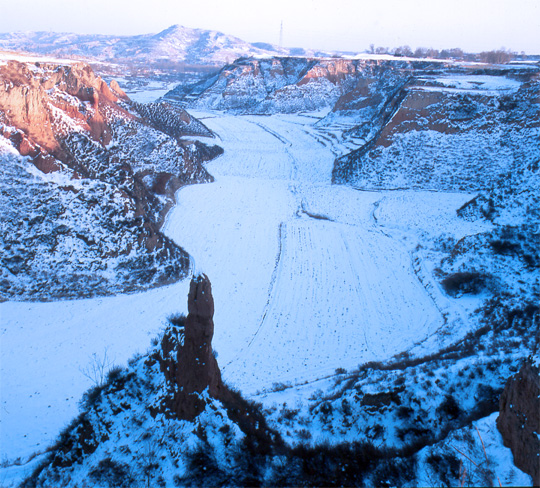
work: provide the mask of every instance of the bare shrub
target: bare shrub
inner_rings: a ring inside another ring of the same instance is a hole
[[[447,293],[452,296],[458,296],[462,294],[477,294],[485,287],[486,281],[486,277],[480,273],[474,272],[458,272],[450,275],[441,281],[441,284]]]
[[[458,419],[462,415],[462,411],[455,399],[451,394],[447,394],[441,404],[437,409],[438,414],[452,420]]]
[[[443,454],[431,453],[426,460],[427,463],[437,475],[445,486],[453,486],[459,477],[461,464],[459,459],[453,454]]]
[[[131,472],[129,465],[116,461],[109,457],[108,457],[101,460],[96,467],[89,472],[89,478],[95,482],[112,487],[131,487],[136,481]]]
[[[113,361],[108,354],[108,348],[106,347],[102,355],[100,356],[96,353],[92,354],[89,364],[85,368],[80,368],[80,372],[87,378],[91,380],[94,386],[102,386],[105,382],[108,371],[113,365]]]
[[[292,387],[290,386],[292,386],[290,382],[282,383],[284,382],[274,382],[271,387],[272,391],[276,392],[280,392],[285,390]]]

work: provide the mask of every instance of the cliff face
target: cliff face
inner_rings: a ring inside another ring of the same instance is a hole
[[[515,465],[532,477],[534,486],[540,486],[540,441],[538,437],[540,430],[540,371],[529,359],[522,367],[518,373],[509,379],[501,396],[499,415],[497,422],[497,426],[503,438],[504,445],[512,450]]]
[[[190,86],[179,86],[165,96],[193,108],[206,108],[231,111],[237,113],[254,113],[258,114],[289,113],[319,110],[324,108],[342,112],[359,109],[368,92],[373,95],[373,87],[390,72],[386,83],[403,84],[412,69],[417,71],[435,67],[434,63],[423,61],[414,62],[329,58],[299,58],[277,57],[266,59],[242,58],[225,67],[216,75]]]
[[[95,140],[105,144],[109,143],[113,133],[107,125],[104,112],[118,102],[119,98],[128,99],[116,84],[118,92],[114,93],[103,80],[96,76],[88,65],[77,63],[62,66],[46,63],[28,64],[10,60],[6,65],[0,67],[0,81],[5,89],[0,91],[0,109],[5,115],[5,123],[22,131],[27,137],[46,151],[61,159],[64,155],[58,139],[66,136],[74,125],[80,130],[84,131]],[[130,117],[125,111],[124,116]]]
[[[190,87],[179,87],[165,95],[169,98],[185,103],[187,107],[206,108],[231,111],[241,113],[289,113],[305,110],[314,110],[333,105],[357,73],[360,62],[336,59],[280,58],[269,59],[240,59],[227,66],[217,75]]]
[[[540,128],[538,121],[540,84],[537,75],[500,72],[469,72],[464,69],[456,73],[441,71],[436,75],[417,73],[392,82],[385,86],[380,82],[371,84],[363,100],[364,107],[352,107],[359,112],[358,124],[349,132],[365,141],[360,148],[337,159],[334,166],[333,182],[370,189],[407,188],[459,191],[472,191],[500,186],[509,171],[517,175],[537,158],[537,146],[533,142],[538,136]]]
[[[111,88],[84,63],[53,64],[49,62],[26,61],[21,56],[18,61],[0,62],[0,157],[3,163],[1,177],[4,190],[0,196],[0,206],[7,218],[1,223],[2,235],[0,242],[0,292],[3,299],[13,298],[46,300],[111,294],[174,282],[185,275],[189,262],[187,254],[159,231],[166,213],[174,202],[174,193],[182,185],[213,180],[200,163],[219,154],[222,149],[191,142],[182,137],[188,134],[212,136],[211,132],[194,118],[167,105],[146,107],[132,104],[116,83],[111,83]]]
[[[211,343],[214,332],[213,316],[214,312],[214,305],[210,281],[204,274],[192,279],[188,299],[188,309],[189,313],[187,317],[178,317],[171,320],[171,325],[164,334],[161,344],[161,351],[157,358],[169,388],[169,392],[158,409],[176,418],[187,420],[192,420],[204,409],[205,404],[200,395],[207,389],[210,396],[214,398],[219,398],[224,390],[218,365],[212,351]]]

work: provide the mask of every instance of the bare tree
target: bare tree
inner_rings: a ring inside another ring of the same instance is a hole
[[[437,49],[429,48],[427,51],[427,57],[435,59],[439,57],[439,52]]]
[[[414,55],[412,55],[416,58],[427,58],[428,56],[428,49],[423,47],[417,47],[414,52]]]
[[[496,50],[485,52],[480,53],[480,61],[491,64],[502,64],[507,63],[512,60],[514,56],[512,52],[508,50],[500,49],[501,50]]]
[[[413,51],[411,49],[408,45],[404,45],[406,46],[402,46],[395,48],[394,53],[394,55],[398,56],[402,56],[409,57],[413,55]]]
[[[459,48],[453,48],[449,49],[444,49],[440,52],[439,57],[439,58],[444,59],[463,59],[464,55],[464,52]]]

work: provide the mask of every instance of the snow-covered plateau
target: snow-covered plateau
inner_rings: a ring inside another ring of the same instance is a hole
[[[516,468],[496,426],[497,399],[505,382],[535,348],[538,310],[531,306],[538,295],[537,253],[529,240],[538,238],[535,189],[539,149],[532,147],[518,188],[532,212],[524,212],[519,200],[491,194],[475,183],[460,185],[447,175],[417,176],[400,152],[400,168],[390,168],[381,183],[364,167],[356,149],[367,132],[357,129],[358,115],[347,127],[344,116],[334,126],[325,112],[261,115],[237,115],[209,110],[191,113],[216,135],[225,153],[204,166],[215,182],[181,187],[160,231],[190,254],[191,277],[204,273],[211,281],[215,306],[213,346],[224,382],[252,401],[261,402],[269,431],[295,450],[287,451],[279,442],[273,455],[261,451],[244,466],[263,484],[302,484],[300,473],[312,475],[309,463],[321,462],[308,484],[320,484],[339,467],[345,474],[353,463],[365,463],[364,478],[343,478],[367,485],[487,484],[531,485],[531,477]],[[132,294],[45,303],[11,300],[1,303],[1,485],[14,486],[31,473],[60,432],[77,414],[84,391],[102,381],[94,371],[130,364],[121,377],[129,387],[118,389],[112,379],[95,408],[86,395],[79,426],[90,425],[102,440],[96,449],[62,471],[57,457],[38,485],[57,484],[108,486],[112,471],[130,485],[184,486],[200,482],[242,484],[234,475],[240,464],[235,454],[243,434],[224,406],[204,393],[207,408],[194,423],[147,414],[144,398],[160,390],[157,366],[150,364],[152,338],[162,336],[168,317],[187,312],[188,279],[175,284]],[[442,90],[470,90],[479,85],[507,96],[518,91],[522,83],[512,80],[437,75],[435,83]],[[353,165],[352,180],[332,184],[337,155]],[[370,152],[368,160],[374,165],[390,165],[392,145],[381,142],[385,160]],[[416,131],[402,131],[392,141],[411,140],[410,147],[420,148]],[[447,146],[452,144],[449,134],[437,131],[424,146],[430,149],[443,137]],[[394,467],[373,463],[385,453],[396,461]],[[489,212],[490,197],[509,206]],[[527,135],[538,137],[537,127],[527,127]],[[459,136],[472,147],[472,136],[466,133]],[[452,154],[452,165],[459,166],[459,155]],[[473,164],[473,178],[483,170]],[[143,394],[132,393],[136,382]],[[203,443],[210,451],[197,450]]]

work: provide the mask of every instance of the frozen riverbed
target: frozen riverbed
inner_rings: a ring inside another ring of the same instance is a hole
[[[216,183],[186,187],[177,192],[177,203],[168,216],[164,231],[192,255],[194,270],[206,273],[212,282],[216,308],[214,345],[225,380],[249,395],[282,381],[296,386],[332,374],[336,368],[350,368],[369,360],[384,360],[429,338],[444,324],[442,309],[460,310],[433,287],[429,294],[410,259],[416,236],[433,228],[436,217],[436,231],[463,234],[473,231],[456,218],[455,212],[471,195],[412,192],[364,192],[329,184],[337,145],[313,126],[315,118],[289,115],[265,117],[194,114],[219,135],[226,154],[207,165]],[[114,363],[123,365],[132,354],[145,350],[163,327],[169,314],[186,311],[187,282],[143,293],[98,299],[48,303],[0,303],[2,344],[1,453],[5,459],[27,456],[46,447],[77,412],[77,401],[92,382],[82,374],[95,353],[100,358],[105,352]]]
[[[412,192],[363,192],[330,184],[334,156],[331,147],[306,118],[295,116],[254,117],[207,116],[198,114],[206,124],[220,135],[226,154],[207,166],[217,181],[210,185],[188,187],[179,192],[177,205],[171,212],[166,231],[195,258],[197,267],[212,279],[216,304],[214,344],[225,379],[249,395],[274,383],[303,384],[331,374],[339,367],[347,369],[372,360],[383,360],[410,348],[436,332],[444,323],[440,308],[450,306],[442,295],[428,294],[413,269],[409,243],[393,237],[386,232],[408,218],[413,235],[430,227],[435,213],[440,231],[467,232],[454,213],[471,196],[460,194],[439,194]],[[374,217],[375,210],[384,222],[384,227]],[[418,216],[408,215],[405,207]]]

